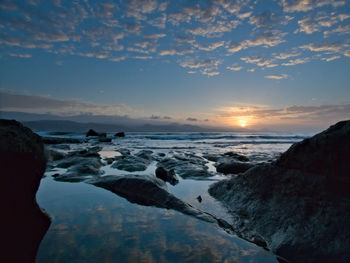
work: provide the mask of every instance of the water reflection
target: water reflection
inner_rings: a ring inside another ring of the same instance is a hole
[[[278,262],[273,255],[254,245],[229,235],[214,225],[193,218],[174,211],[152,207],[146,207],[130,203],[124,199],[102,189],[82,183],[73,184],[56,182],[49,177],[42,180],[37,196],[39,204],[46,209],[53,216],[53,223],[41,244],[37,257],[37,263],[46,262],[262,262]],[[183,184],[183,188],[170,189],[178,194],[187,192],[189,185]],[[207,198],[207,205],[211,202]]]

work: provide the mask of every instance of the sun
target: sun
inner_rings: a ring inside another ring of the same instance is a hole
[[[243,128],[245,128],[246,127],[246,123],[242,123],[239,125]]]

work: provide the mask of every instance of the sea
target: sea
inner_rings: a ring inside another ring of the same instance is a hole
[[[37,195],[37,202],[52,218],[51,226],[41,242],[36,259],[36,263],[57,262],[99,262],[252,262],[266,263],[278,261],[274,254],[266,250],[225,231],[212,223],[204,222],[174,210],[136,204],[108,191],[83,182],[75,183],[55,181],[52,175],[58,171],[48,169],[40,185]],[[139,132],[127,134],[122,138],[113,137],[113,133],[106,135],[114,139],[109,143],[98,143],[95,139],[78,144],[70,144],[70,151],[97,145],[103,147],[99,153],[102,159],[119,155],[118,149],[128,149],[133,154],[143,150],[150,150],[156,155],[161,153],[168,157],[181,154],[203,157],[204,154],[223,154],[227,152],[234,152],[248,157],[253,164],[274,160],[294,143],[310,136],[310,134],[297,134],[266,132],[189,133],[162,133]],[[179,178],[179,183],[175,186],[167,184],[168,191],[180,199],[194,207],[223,219],[230,223],[233,220],[223,205],[208,194],[208,189],[211,184],[231,177],[216,172],[215,163],[208,160],[206,165],[213,176],[208,178],[190,179]],[[106,164],[102,168],[104,175],[120,175],[125,176],[132,174],[154,176],[157,162],[153,161],[144,172],[128,172],[116,169]],[[85,134],[79,133],[38,132],[38,135],[68,138],[85,139]],[[201,203],[197,200],[198,195],[202,198]]]

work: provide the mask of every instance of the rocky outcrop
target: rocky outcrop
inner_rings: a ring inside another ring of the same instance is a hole
[[[118,137],[125,137],[125,133],[123,132],[118,132],[113,136]]]
[[[344,121],[332,126],[325,131],[301,142],[295,144],[276,161],[270,164],[259,165],[233,178],[216,183],[209,190],[210,194],[224,203],[233,216],[233,227],[238,234],[256,243],[261,242],[274,252],[292,262],[330,262],[341,263],[350,262],[350,240],[348,236],[350,230],[350,121]]]
[[[50,224],[50,220],[47,214],[42,211],[37,205],[35,197],[37,191],[46,166],[46,161],[44,153],[44,145],[41,138],[19,123],[13,120],[0,120],[0,162],[1,172],[0,195],[0,202],[2,210],[0,220],[1,245],[0,262],[34,262],[38,247]]]
[[[103,174],[103,171],[99,168],[101,168],[103,164],[100,157],[99,152],[103,147],[95,146],[83,150],[73,151],[64,156],[65,158],[60,159],[54,163],[53,167],[63,168],[67,168],[66,172],[62,174],[55,174],[54,178],[56,181],[75,182],[79,182],[84,181],[93,177],[99,176]]]
[[[179,181],[175,174],[175,172],[176,171],[172,170],[167,171],[165,168],[161,167],[157,167],[155,171],[155,173],[156,177],[164,181],[164,182],[168,182],[172,185],[175,185],[179,183]]]
[[[91,129],[86,133],[86,137],[95,136],[99,136],[99,135],[95,130]]]
[[[245,161],[240,161],[240,160],[230,156],[225,156],[220,158],[219,158],[215,164],[216,170],[221,173],[226,174],[236,174],[244,172],[254,166],[250,164]]]
[[[208,178],[214,175],[208,171],[208,167],[206,165],[207,161],[201,157],[195,155],[190,153],[184,153],[182,154],[174,154],[174,157],[165,158],[159,161],[157,165],[158,167],[162,167],[169,171],[174,170],[176,174],[184,179],[188,179],[190,178],[197,179]]]
[[[192,205],[185,202],[168,192],[165,182],[155,177],[143,175],[144,176],[136,175],[127,175],[123,176],[111,175],[89,181],[87,182],[94,185],[108,190],[124,198],[133,203],[136,203],[145,206],[154,206],[160,208],[171,209],[196,218],[203,221],[216,224],[225,231],[232,233],[232,227],[226,221],[192,206]]]

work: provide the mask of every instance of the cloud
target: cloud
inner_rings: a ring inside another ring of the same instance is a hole
[[[279,75],[268,75],[264,77],[268,79],[273,79],[277,80],[284,79],[288,78],[288,75],[286,74],[283,74]]]
[[[185,120],[192,122],[196,122],[199,120],[197,118],[189,117]]]
[[[318,44],[309,44],[301,46],[299,47],[302,49],[311,51],[316,52],[326,52],[330,51],[331,52],[340,52],[342,48],[342,45],[339,43],[322,43]]]
[[[289,22],[288,21],[292,19],[291,17],[278,14],[275,13],[270,11],[266,11],[264,12],[250,17],[249,22],[250,24],[255,25],[255,29],[262,28],[271,28],[276,27],[281,25],[285,25]]]
[[[303,64],[309,62],[309,58],[297,58],[299,59],[290,60],[287,62],[286,63],[282,63],[283,66],[292,66],[300,64]]]
[[[129,107],[123,104],[100,105],[92,103],[77,99],[67,99],[63,100],[50,97],[46,96],[30,95],[26,94],[16,94],[18,93],[0,91],[0,109],[6,111],[22,111],[30,113],[42,113],[53,112],[59,115],[73,115],[78,114],[87,113],[95,115],[124,115],[128,114],[133,113],[133,110]]]
[[[282,60],[287,59],[291,57],[299,56],[301,53],[280,53],[280,54],[275,56],[276,59],[278,59]]]
[[[217,118],[229,118],[232,122],[232,118],[237,118],[244,117],[251,120],[251,122],[259,122],[263,121],[265,125],[271,121],[275,124],[288,123],[293,123],[293,121],[298,124],[304,123],[308,124],[317,122],[324,123],[324,122],[333,123],[337,120],[341,120],[348,119],[350,115],[350,104],[331,105],[307,106],[292,106],[281,108],[273,108],[266,106],[241,106],[225,107],[217,109],[218,114]]]
[[[235,64],[231,66],[228,66],[227,68],[228,70],[235,71],[240,71],[243,67],[242,66],[238,66]]]
[[[211,43],[208,45],[196,45],[196,46],[199,50],[210,51],[214,50],[220,47],[224,46],[225,42],[223,41],[218,42]]]
[[[196,36],[211,37],[216,37],[221,35],[226,32],[230,32],[240,24],[240,22],[238,21],[233,20],[231,21],[217,21],[216,24],[210,24],[204,27],[203,26],[195,27],[197,28],[187,30],[187,32]]]
[[[316,8],[328,5],[334,6],[332,7],[336,8],[342,6],[346,4],[346,1],[328,0],[281,0],[282,5],[285,12],[305,12],[313,9]]]
[[[17,57],[22,58],[31,58],[32,56],[31,54],[27,53],[9,53],[9,56]]]
[[[328,62],[341,58],[339,57],[341,56],[331,56],[333,57],[323,58],[321,59]]]

